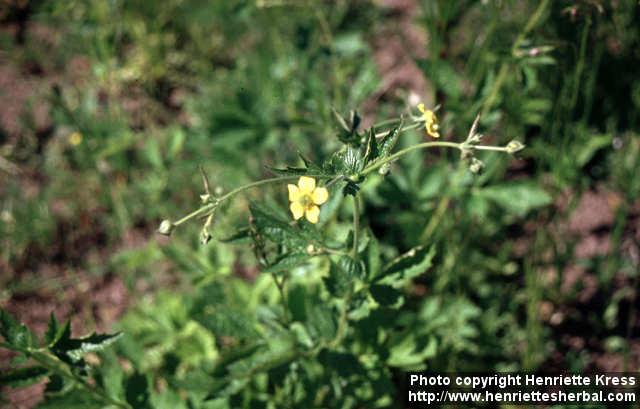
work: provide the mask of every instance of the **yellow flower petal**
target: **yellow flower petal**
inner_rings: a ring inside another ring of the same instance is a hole
[[[419,103],[417,106],[418,110],[422,113],[424,114],[426,110],[425,105],[423,103]]]
[[[291,184],[288,184],[289,200],[292,202],[297,201],[299,200],[301,196],[299,188],[295,185]]]
[[[315,179],[310,177],[304,176],[303,176],[299,178],[298,185],[301,194],[305,195],[311,195],[315,188],[316,184],[316,183]]]
[[[320,211],[319,207],[314,205],[307,208],[305,213],[306,219],[310,222],[314,224],[318,222]]]
[[[317,187],[313,192],[311,196],[313,201],[316,205],[320,205],[326,202],[328,199],[329,194],[327,189],[324,187]]]
[[[296,201],[297,202],[292,202],[290,205],[290,211],[291,211],[294,218],[296,220],[300,219],[303,215],[305,213],[304,208],[300,203]]]

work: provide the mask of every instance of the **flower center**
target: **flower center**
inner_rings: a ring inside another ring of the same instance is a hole
[[[305,208],[306,208],[312,205],[313,205],[313,201],[310,195],[305,195],[307,194],[300,196],[299,203]]]

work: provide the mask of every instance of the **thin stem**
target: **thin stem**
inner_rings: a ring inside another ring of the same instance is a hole
[[[203,206],[189,214],[185,216],[179,220],[173,223],[176,227],[192,219],[202,215],[206,213],[206,212],[215,208],[215,204],[214,203],[210,203]]]
[[[266,179],[261,180],[244,185],[237,188],[218,198],[217,202],[220,203],[236,195],[237,194],[249,189],[267,184],[299,179],[297,178],[301,177],[297,175],[295,176],[284,176]],[[318,175],[314,177],[319,177]]]
[[[450,202],[450,198],[445,196],[441,199],[437,208],[434,214],[425,228],[420,238],[420,242],[425,242],[432,234],[435,230],[443,216]]]
[[[421,149],[425,149],[435,147],[447,147],[459,149],[462,149],[463,145],[462,143],[458,143],[442,141],[434,141],[432,142],[427,142],[411,146],[407,148],[401,150],[391,155],[384,159],[377,161],[366,167],[360,172],[360,175],[365,175],[379,168],[385,164],[391,162],[408,153],[415,150]],[[473,148],[478,148],[478,146],[473,146]]]
[[[360,206],[360,200],[359,196],[355,195],[353,197],[354,210],[353,215],[353,246],[351,254],[354,259],[357,258],[358,252],[359,230]]]
[[[415,123],[407,126],[400,129],[399,128],[399,132],[403,132],[419,128],[423,126],[423,122],[417,122]],[[386,131],[382,132],[376,133],[376,138],[379,138],[388,134],[388,131]]]
[[[274,273],[272,273],[272,276],[280,294],[281,301],[283,306],[283,311],[284,315],[285,323],[291,322],[288,310],[288,304],[286,295],[284,287],[285,285],[285,277],[282,277],[282,281],[279,281],[277,275]]]
[[[293,176],[283,176],[265,179],[247,184],[239,187],[218,198],[212,203],[208,203],[196,210],[173,223],[176,227],[192,219],[206,214],[215,208],[223,202],[244,191],[253,188],[272,183],[276,183],[286,181],[292,181],[298,179],[301,175],[297,175]],[[309,176],[321,179],[333,178],[338,177],[335,175],[306,175]]]

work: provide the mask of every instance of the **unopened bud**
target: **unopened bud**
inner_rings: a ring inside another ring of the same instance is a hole
[[[520,142],[516,140],[512,140],[507,144],[506,148],[506,152],[512,154],[517,152],[525,148],[525,145]]]
[[[379,168],[378,172],[381,176],[385,176],[389,173],[390,169],[390,167],[389,163],[385,163]]]
[[[309,244],[306,249],[307,254],[310,255],[314,255],[316,251],[316,250],[313,244]]]
[[[484,167],[484,163],[476,158],[472,158],[469,166],[469,170],[474,174],[478,174],[482,171]]]
[[[158,233],[163,235],[170,236],[175,226],[171,220],[166,219],[161,222],[161,223],[157,231]]]

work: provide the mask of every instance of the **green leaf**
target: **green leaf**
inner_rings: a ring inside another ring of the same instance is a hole
[[[135,373],[128,377],[125,383],[125,393],[126,401],[134,408],[138,408],[143,409],[150,408],[149,399],[149,383],[147,377],[144,375],[139,373]]]
[[[249,227],[242,227],[235,232],[231,235],[217,240],[224,243],[235,244],[245,242],[251,239],[251,231]]]
[[[62,337],[65,332],[70,331],[70,324],[68,320],[64,326],[60,326],[60,325],[52,311],[50,318],[48,327],[45,333],[45,341],[48,346],[52,346]]]
[[[329,160],[323,166],[327,173],[343,175],[348,177],[359,172],[365,165],[359,150],[350,146],[348,146],[343,149],[333,154]]]
[[[259,372],[263,372],[288,362],[296,356],[296,351],[295,347],[297,340],[294,334],[287,332],[282,332],[270,337],[266,348],[261,348],[248,357],[230,364],[227,368],[232,376],[241,377],[248,377],[250,378]]]
[[[69,357],[74,362],[80,361],[85,354],[89,352],[93,352],[102,350],[113,343],[122,336],[122,333],[108,334],[98,334],[94,333],[84,338],[74,339],[68,337],[66,333],[51,347],[58,355],[63,354]]]
[[[335,336],[337,328],[333,313],[331,309],[325,305],[314,303],[307,306],[309,307],[307,312],[308,316],[306,324],[309,333],[312,338],[317,340],[328,339],[333,339]]]
[[[291,248],[297,248],[301,250],[306,248],[307,242],[306,238],[297,230],[286,221],[281,218],[270,209],[253,201],[250,205],[250,210],[253,217],[253,222],[259,233],[271,241],[278,244],[287,246]]]
[[[390,353],[387,363],[391,366],[400,368],[406,371],[416,371],[425,369],[425,360],[434,357],[437,351],[437,341],[433,336],[426,339],[418,336],[414,333],[411,333],[391,342]]]
[[[306,320],[307,314],[307,308],[306,306],[308,297],[306,287],[302,285],[288,285],[287,301],[288,307],[291,314],[293,320],[303,322]]]
[[[544,190],[540,187],[534,184],[526,182],[520,182],[518,183],[509,183],[500,185],[490,186],[476,192],[475,194],[490,200],[507,211],[520,216],[524,216],[530,211],[534,209],[546,206],[552,202],[551,196]]]
[[[272,264],[266,268],[262,270],[265,273],[281,273],[289,271],[305,263],[309,260],[309,255],[305,253],[288,253],[281,256]]]
[[[8,371],[9,372],[0,373],[0,385],[4,385],[14,387],[22,387],[31,385],[39,381],[48,375],[48,369],[40,366],[28,367],[20,368]]]
[[[36,407],[39,409],[103,409],[106,405],[101,401],[91,395],[90,393],[80,389],[74,389],[72,392],[61,395],[48,396],[45,401],[41,403]]]
[[[267,164],[266,168],[271,172],[277,175],[286,176],[292,176],[301,175],[299,176],[305,175],[309,173],[307,169],[305,168],[287,166],[284,168],[280,168],[269,166]]]
[[[402,123],[401,124],[391,129],[382,139],[379,145],[379,151],[380,151],[379,155],[381,158],[388,157],[396,144],[399,136],[399,129],[401,129]]]
[[[415,277],[425,272],[431,267],[433,258],[435,255],[435,246],[428,248],[424,246],[419,246],[410,250],[387,264],[380,275],[374,278],[374,282],[391,285],[396,288],[402,287]]]
[[[604,148],[611,146],[613,138],[612,134],[603,134],[601,135],[590,136],[584,144],[580,145],[580,148],[577,153],[576,162],[579,167],[583,167],[592,159],[596,152]]]
[[[200,289],[190,311],[186,314],[196,320],[203,326],[213,333],[217,337],[221,336],[232,337],[241,340],[250,340],[254,341],[260,336],[256,330],[256,320],[255,315],[247,306],[247,300],[243,294],[218,281],[212,281]]]
[[[377,240],[373,235],[373,234],[370,230],[368,235],[370,239],[367,245],[365,255],[366,277],[373,277],[377,276],[380,271],[381,266],[380,259],[380,251],[379,244]]]
[[[377,159],[380,153],[379,151],[375,133],[373,126],[369,131],[367,139],[366,151],[363,159],[365,165]]]
[[[313,175],[317,176],[326,174],[325,169],[318,165],[313,162],[302,154],[298,152],[298,155],[303,162],[306,167],[299,167],[287,166],[284,168],[278,168],[267,166],[270,171],[276,174],[285,176],[290,175],[290,176],[303,175]]]
[[[361,262],[355,260],[348,256],[342,256],[337,263],[332,262],[330,268],[328,276],[324,278],[325,285],[328,291],[333,295],[337,297],[342,297],[350,292],[356,279],[362,278],[364,272],[364,268]]]
[[[319,175],[324,174],[323,168],[319,165],[315,163],[303,155],[302,153],[298,152],[298,155],[303,162],[307,171],[308,174],[315,174]]]
[[[346,144],[359,145],[360,141],[360,136],[357,131],[361,121],[359,114],[355,110],[350,111],[350,116],[348,120],[344,119],[333,107],[332,109],[333,114],[341,129],[338,137],[342,142]]]
[[[372,296],[376,302],[383,306],[388,306],[398,307],[402,306],[403,296],[402,292],[388,285],[381,285],[375,284],[370,287],[370,291]]]
[[[4,345],[11,349],[23,350],[32,346],[32,335],[26,326],[18,322],[8,313],[4,309],[0,309],[0,333],[6,342]]]
[[[354,196],[359,192],[360,188],[359,184],[356,183],[350,180],[347,180],[345,185],[343,189],[343,195],[345,196],[349,195]]]

